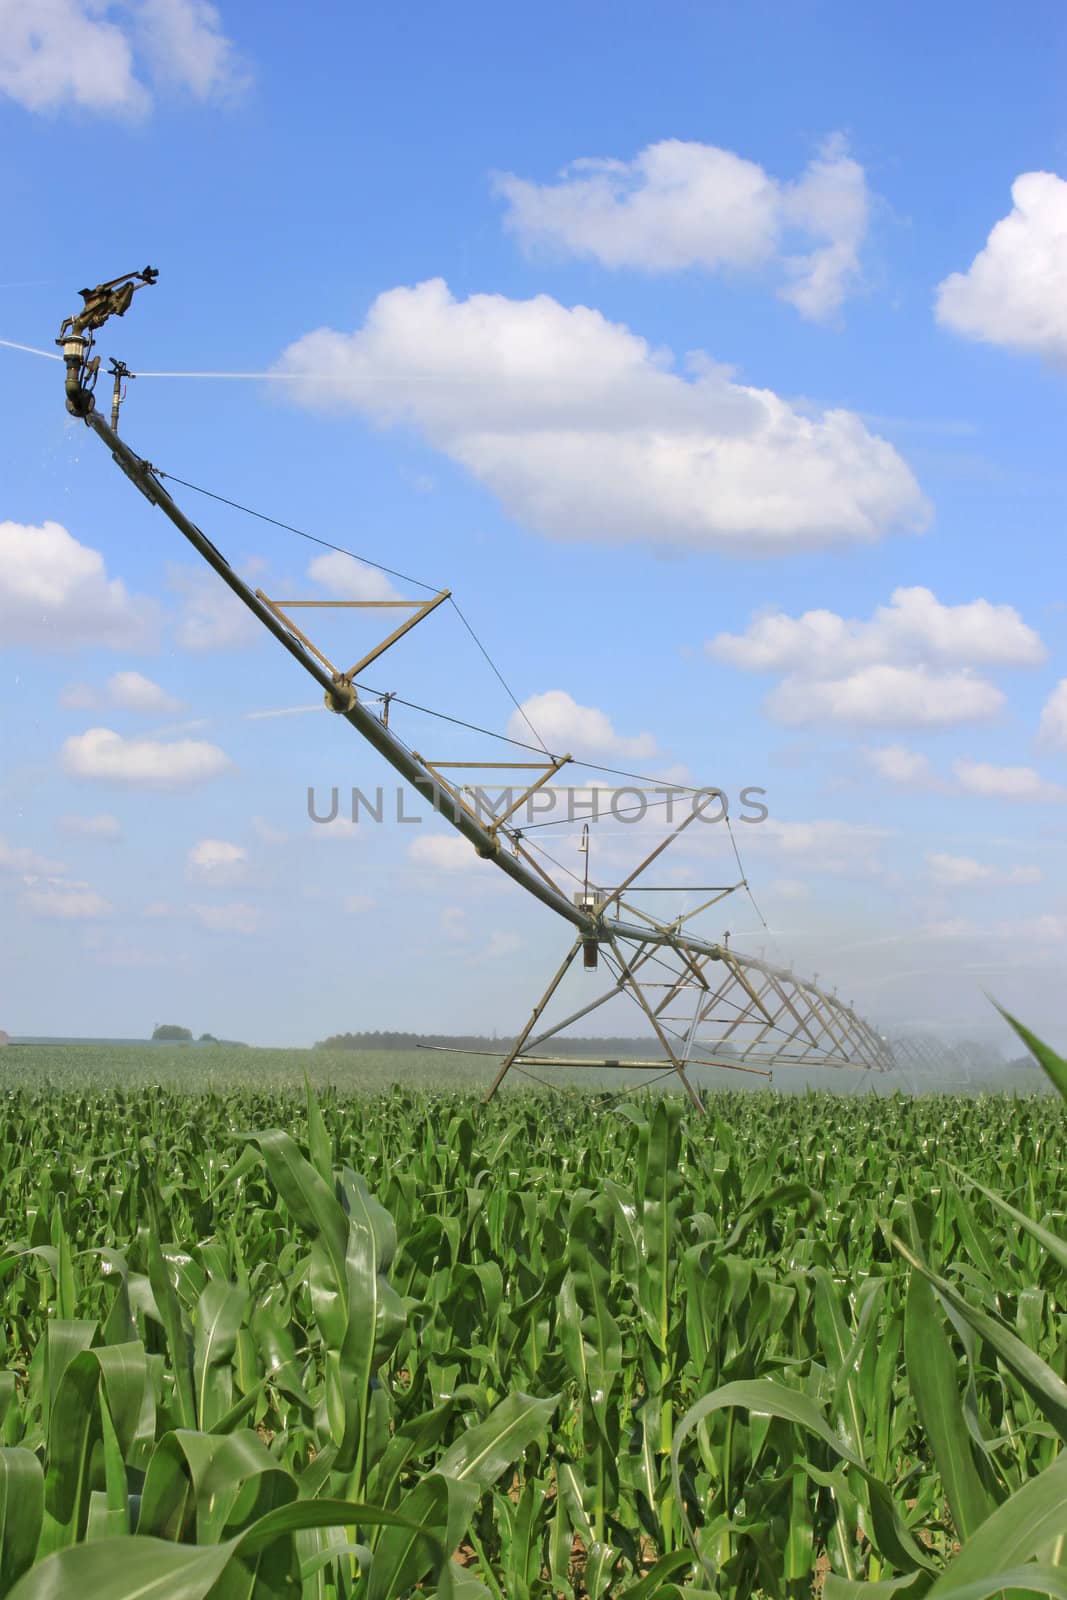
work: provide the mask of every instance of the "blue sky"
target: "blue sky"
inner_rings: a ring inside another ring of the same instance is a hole
[[[0,338],[48,350],[81,285],[150,261],[162,275],[99,346],[141,371],[275,372],[287,380],[138,379],[122,424],[133,447],[167,470],[453,592],[552,747],[683,783],[766,789],[768,823],[736,830],[766,929],[740,894],[707,930],[818,972],[882,1025],[999,1037],[985,989],[1063,1041],[1054,980],[1067,952],[1067,622],[1061,580],[1067,187],[1063,21],[1058,7],[803,5],[375,8],[225,4],[0,0]],[[0,808],[0,1025],[15,1033],[141,1034],[164,1019],[257,1042],[302,1043],[343,1028],[513,1029],[567,941],[566,929],[450,841],[440,822],[327,830],[307,821],[306,789],[390,786],[389,770],[322,710],[290,661],[225,605],[222,591],[63,409],[59,367],[0,345],[5,425],[0,454],[0,649],[6,686]],[[378,664],[380,687],[505,732],[514,709],[452,612],[445,607]],[[380,594],[366,568],[314,564],[322,549],[180,490],[209,535],[270,594]],[[719,882],[731,859],[720,828],[672,852],[673,882]],[[655,842],[650,819],[597,834],[593,858],[606,882]],[[412,715],[398,727],[430,757],[468,760],[485,746]],[[371,635],[339,613],[321,624],[340,653]],[[580,872],[574,828],[560,827],[552,850]]]

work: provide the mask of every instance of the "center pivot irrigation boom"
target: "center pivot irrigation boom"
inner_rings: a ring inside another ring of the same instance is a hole
[[[885,1043],[852,1008],[792,971],[746,955],[695,934],[688,924],[747,881],[718,889],[702,904],[666,923],[631,902],[642,874],[719,793],[699,790],[690,813],[615,889],[591,886],[587,875],[579,893],[568,892],[537,859],[513,819],[530,797],[573,759],[569,754],[523,763],[430,761],[406,745],[389,721],[388,696],[380,716],[360,696],[360,674],[405,634],[452,596],[447,589],[426,600],[275,601],[246,584],[207,536],[180,509],[160,480],[166,475],[132,450],[116,432],[124,379],[133,376],[120,360],[110,364],[114,387],[110,425],[96,409],[94,393],[100,358],[92,355],[95,334],[113,316],[124,316],[137,289],[155,284],[157,271],[146,268],[81,292],[84,308],[63,323],[58,343],[64,352],[66,407],[104,442],[116,463],[146,499],[160,509],[229,588],[323,690],[326,705],[359,733],[486,859],[571,926],[575,939],[514,1045],[507,1050],[485,1098],[491,1099],[509,1071],[557,1066],[641,1069],[678,1078],[696,1108],[703,1108],[687,1069],[699,1064],[769,1076],[776,1065],[847,1067],[883,1071],[892,1063]],[[636,1003],[663,1054],[655,1059],[617,1060],[554,1057],[534,1053],[551,1038],[623,993]],[[289,617],[295,607],[328,607],[405,609],[407,617],[349,670],[339,670]],[[470,769],[524,771],[530,779],[517,801],[488,821],[452,772]],[[544,1013],[580,954],[587,970],[604,963],[612,978],[611,986],[554,1026],[542,1026]]]

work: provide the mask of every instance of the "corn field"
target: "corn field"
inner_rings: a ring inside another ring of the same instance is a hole
[[[9,1088],[0,1100],[0,1309],[6,1353],[0,1378],[0,1594],[19,1600],[392,1600],[408,1596],[663,1600],[893,1596],[954,1600],[1067,1592],[1067,1226],[1062,1213],[1067,1110],[1055,1097],[883,1099],[721,1093],[704,1121],[670,1097],[603,1106],[576,1095],[506,1098],[484,1108],[468,1096],[402,1092],[362,1100],[245,1089],[235,1094]],[[1046,1071],[1067,1088],[1067,1067],[1044,1051]]]

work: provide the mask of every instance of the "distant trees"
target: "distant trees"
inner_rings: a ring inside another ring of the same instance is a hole
[[[193,1035],[190,1029],[176,1025],[166,1024],[156,1026],[151,1036],[152,1042],[192,1042]]]
[[[505,1054],[513,1041],[495,1036],[422,1034],[385,1030],[337,1034],[316,1043],[316,1049],[381,1051],[392,1050],[412,1051],[420,1046],[440,1046],[460,1051],[487,1051],[494,1054]],[[648,1052],[649,1040],[631,1037],[571,1037],[562,1035],[552,1041],[550,1049],[558,1053],[612,1057],[625,1057]]]

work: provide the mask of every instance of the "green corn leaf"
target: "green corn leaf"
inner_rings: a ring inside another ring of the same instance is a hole
[[[990,1573],[1004,1570],[1046,1553],[1053,1543],[1067,1536],[1067,1457],[1067,1453],[1058,1456],[1051,1466],[1027,1482],[991,1514],[929,1590],[928,1600],[962,1600],[957,1592],[965,1586],[988,1578]]]
[[[832,1430],[810,1398],[769,1379],[729,1383],[696,1403],[682,1419],[674,1435],[672,1466],[676,1498],[681,1501],[680,1452],[687,1437],[714,1411],[736,1407],[788,1421],[819,1437],[839,1458],[858,1471],[868,1490],[875,1544],[883,1554],[905,1570],[934,1569],[932,1560],[913,1539],[888,1489],[870,1474],[851,1448]],[[683,1518],[690,1543],[697,1549],[691,1525]]]
[[[989,1343],[1055,1428],[1062,1439],[1067,1440],[1067,1386],[1043,1360],[998,1319],[979,1310],[966,1301],[951,1284],[936,1274],[900,1240],[893,1235],[893,1246],[914,1269],[926,1278],[942,1301]]]
[[[895,1596],[913,1597],[917,1600],[926,1593],[929,1577],[924,1573],[912,1573],[900,1578],[869,1581],[842,1578],[828,1572],[823,1583],[822,1600],[891,1600]]]
[[[194,1340],[193,1369],[195,1409],[200,1428],[208,1430],[229,1410],[233,1402],[233,1387],[231,1365],[249,1296],[239,1286],[212,1278],[198,1298],[193,1319]]]
[[[1013,1222],[1033,1237],[1061,1268],[1067,1271],[1067,1242],[1055,1234],[976,1179],[953,1168],[958,1178],[983,1194],[1003,1215],[1010,1217]]]
[[[479,1489],[474,1483],[465,1484],[440,1472],[433,1472],[424,1477],[401,1501],[397,1509],[406,1525],[387,1529],[379,1541],[372,1561],[367,1600],[391,1600],[408,1592],[426,1573],[432,1562],[432,1548],[441,1546],[448,1552],[455,1548],[479,1498]]]
[[[559,1395],[542,1400],[516,1392],[496,1406],[485,1421],[470,1428],[438,1461],[437,1470],[443,1475],[473,1484],[481,1491],[489,1487],[519,1458],[527,1447],[543,1436],[559,1402]]]
[[[991,1573],[958,1586],[937,1590],[937,1600],[998,1600],[1008,1591],[1017,1594],[1021,1592],[1050,1597],[1050,1600],[1067,1600],[1067,1572],[1063,1568],[1020,1566]]]
[[[334,1161],[333,1144],[326,1127],[318,1100],[309,1077],[305,1074],[308,1138],[309,1154],[312,1165],[321,1178],[327,1183],[332,1182]]]
[[[235,1558],[249,1562],[274,1543],[299,1530],[350,1524],[400,1526],[403,1519],[380,1508],[342,1501],[327,1500],[292,1504],[263,1516],[244,1534],[217,1546],[188,1546],[148,1537],[106,1539],[60,1551],[25,1574],[11,1591],[8,1600],[143,1600],[205,1600]],[[430,1539],[434,1570],[440,1572],[445,1560],[441,1546]]]
[[[0,1596],[6,1595],[10,1587],[30,1566],[35,1556],[44,1513],[44,1478],[40,1464],[33,1452],[20,1448],[0,1448]]]
[[[1033,1055],[1063,1099],[1067,1100],[1067,1062],[1047,1046],[1035,1035],[1012,1015],[997,1005],[999,1011]]]
[[[177,1545],[151,1538],[104,1539],[65,1550],[36,1565],[11,1591],[9,1600],[103,1600],[204,1600],[224,1572],[233,1551],[228,1547],[201,1548]]]
[[[920,1274],[911,1274],[905,1305],[904,1344],[908,1375],[919,1421],[927,1434],[960,1539],[965,1541],[978,1529],[994,1505],[978,1473],[965,1420],[957,1380],[956,1361],[937,1309],[932,1288]]]

